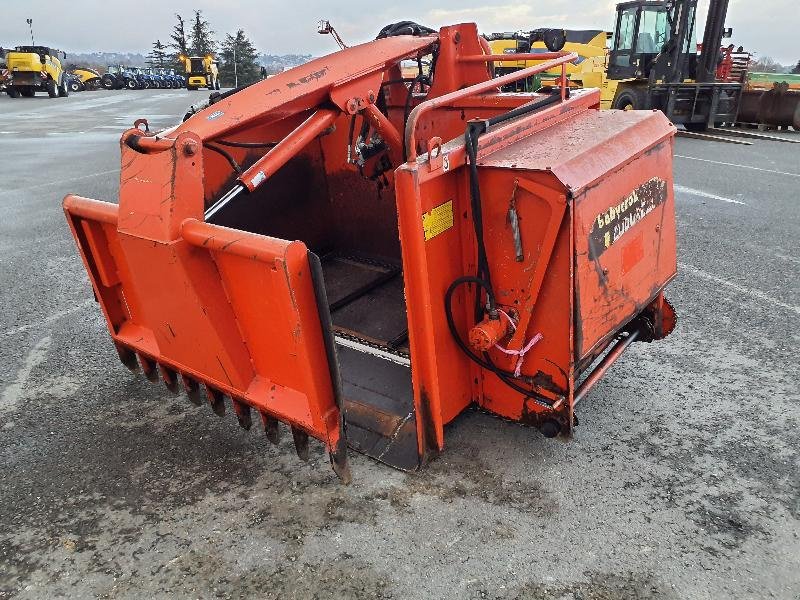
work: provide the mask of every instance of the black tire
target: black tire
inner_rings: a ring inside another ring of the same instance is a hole
[[[81,91],[81,87],[80,82],[76,81],[71,81],[68,87],[70,92],[76,93],[80,91]]]
[[[133,79],[128,79],[125,81],[125,85],[128,89],[132,90],[137,89],[137,82]]]
[[[115,78],[109,75],[104,75],[100,81],[101,86],[105,89],[110,90],[114,89],[115,85]]]
[[[628,88],[618,91],[612,103],[612,108],[620,110],[642,110],[647,109],[646,93],[643,90],[635,88]]]
[[[55,81],[49,79],[46,84],[46,90],[50,98],[56,98],[58,95],[58,88]],[[32,96],[36,93],[31,87]]]
[[[214,82],[214,89],[216,90],[220,90],[221,88],[218,77]]]
[[[69,95],[69,87],[67,82],[66,79],[62,79],[62,83],[58,87],[58,96],[61,97],[68,97]]]
[[[22,88],[21,87],[20,92],[23,97],[31,98],[35,96],[36,90],[34,87],[28,86],[26,86]]]
[[[21,94],[19,90],[15,88],[11,87],[8,87],[6,91],[7,95],[12,98],[19,98]]]

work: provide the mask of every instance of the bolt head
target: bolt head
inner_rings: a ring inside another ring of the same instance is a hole
[[[197,143],[193,140],[187,140],[183,145],[183,151],[186,156],[194,156],[197,152]]]

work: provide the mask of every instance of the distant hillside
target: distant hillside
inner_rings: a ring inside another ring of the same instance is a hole
[[[138,66],[142,67],[147,65],[145,55],[138,53],[99,52],[85,53],[71,53],[67,50],[67,63],[98,69],[104,71],[108,65],[115,65]]]
[[[104,71],[108,65],[145,66],[147,61],[145,54],[137,53],[97,52],[87,53],[72,53],[67,50],[67,60],[68,64],[93,68]],[[261,54],[258,58],[258,63],[263,66],[271,73],[279,72],[304,63],[312,59],[312,55],[298,55],[294,54],[286,55]]]

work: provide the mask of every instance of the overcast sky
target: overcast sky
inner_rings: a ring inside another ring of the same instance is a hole
[[[194,8],[202,9],[219,38],[242,27],[260,51],[273,54],[306,53],[321,55],[337,49],[331,37],[315,34],[318,19],[328,18],[347,42],[352,44],[373,38],[383,25],[400,20],[413,20],[433,27],[474,20],[482,32],[509,31],[551,26],[570,28],[612,28],[615,2],[604,0],[541,0],[515,3],[508,0],[440,0],[436,3],[411,0],[396,2],[357,0],[342,1],[302,0],[296,3],[289,0],[0,0],[0,46],[7,47],[25,43],[30,39],[25,18],[33,18],[36,42],[70,52],[113,51],[146,53],[155,39],[167,40],[174,21],[174,12],[180,12],[188,20]],[[770,56],[784,64],[793,64],[800,60],[800,9],[796,0],[730,0],[727,25],[734,28],[733,42],[761,56]],[[699,0],[703,23],[708,0]]]

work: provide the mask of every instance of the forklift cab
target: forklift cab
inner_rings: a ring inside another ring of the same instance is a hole
[[[675,53],[680,64],[677,69],[681,72],[693,72],[696,63],[695,40],[695,2],[684,2],[636,0],[617,4],[617,13],[612,45],[609,58],[608,77],[615,80],[626,79],[649,79],[660,53],[671,54],[674,50],[674,44],[680,44],[679,52]],[[655,79],[662,79],[666,74],[665,67],[674,68],[671,61],[659,61]],[[681,15],[680,10],[687,10],[687,15]]]

